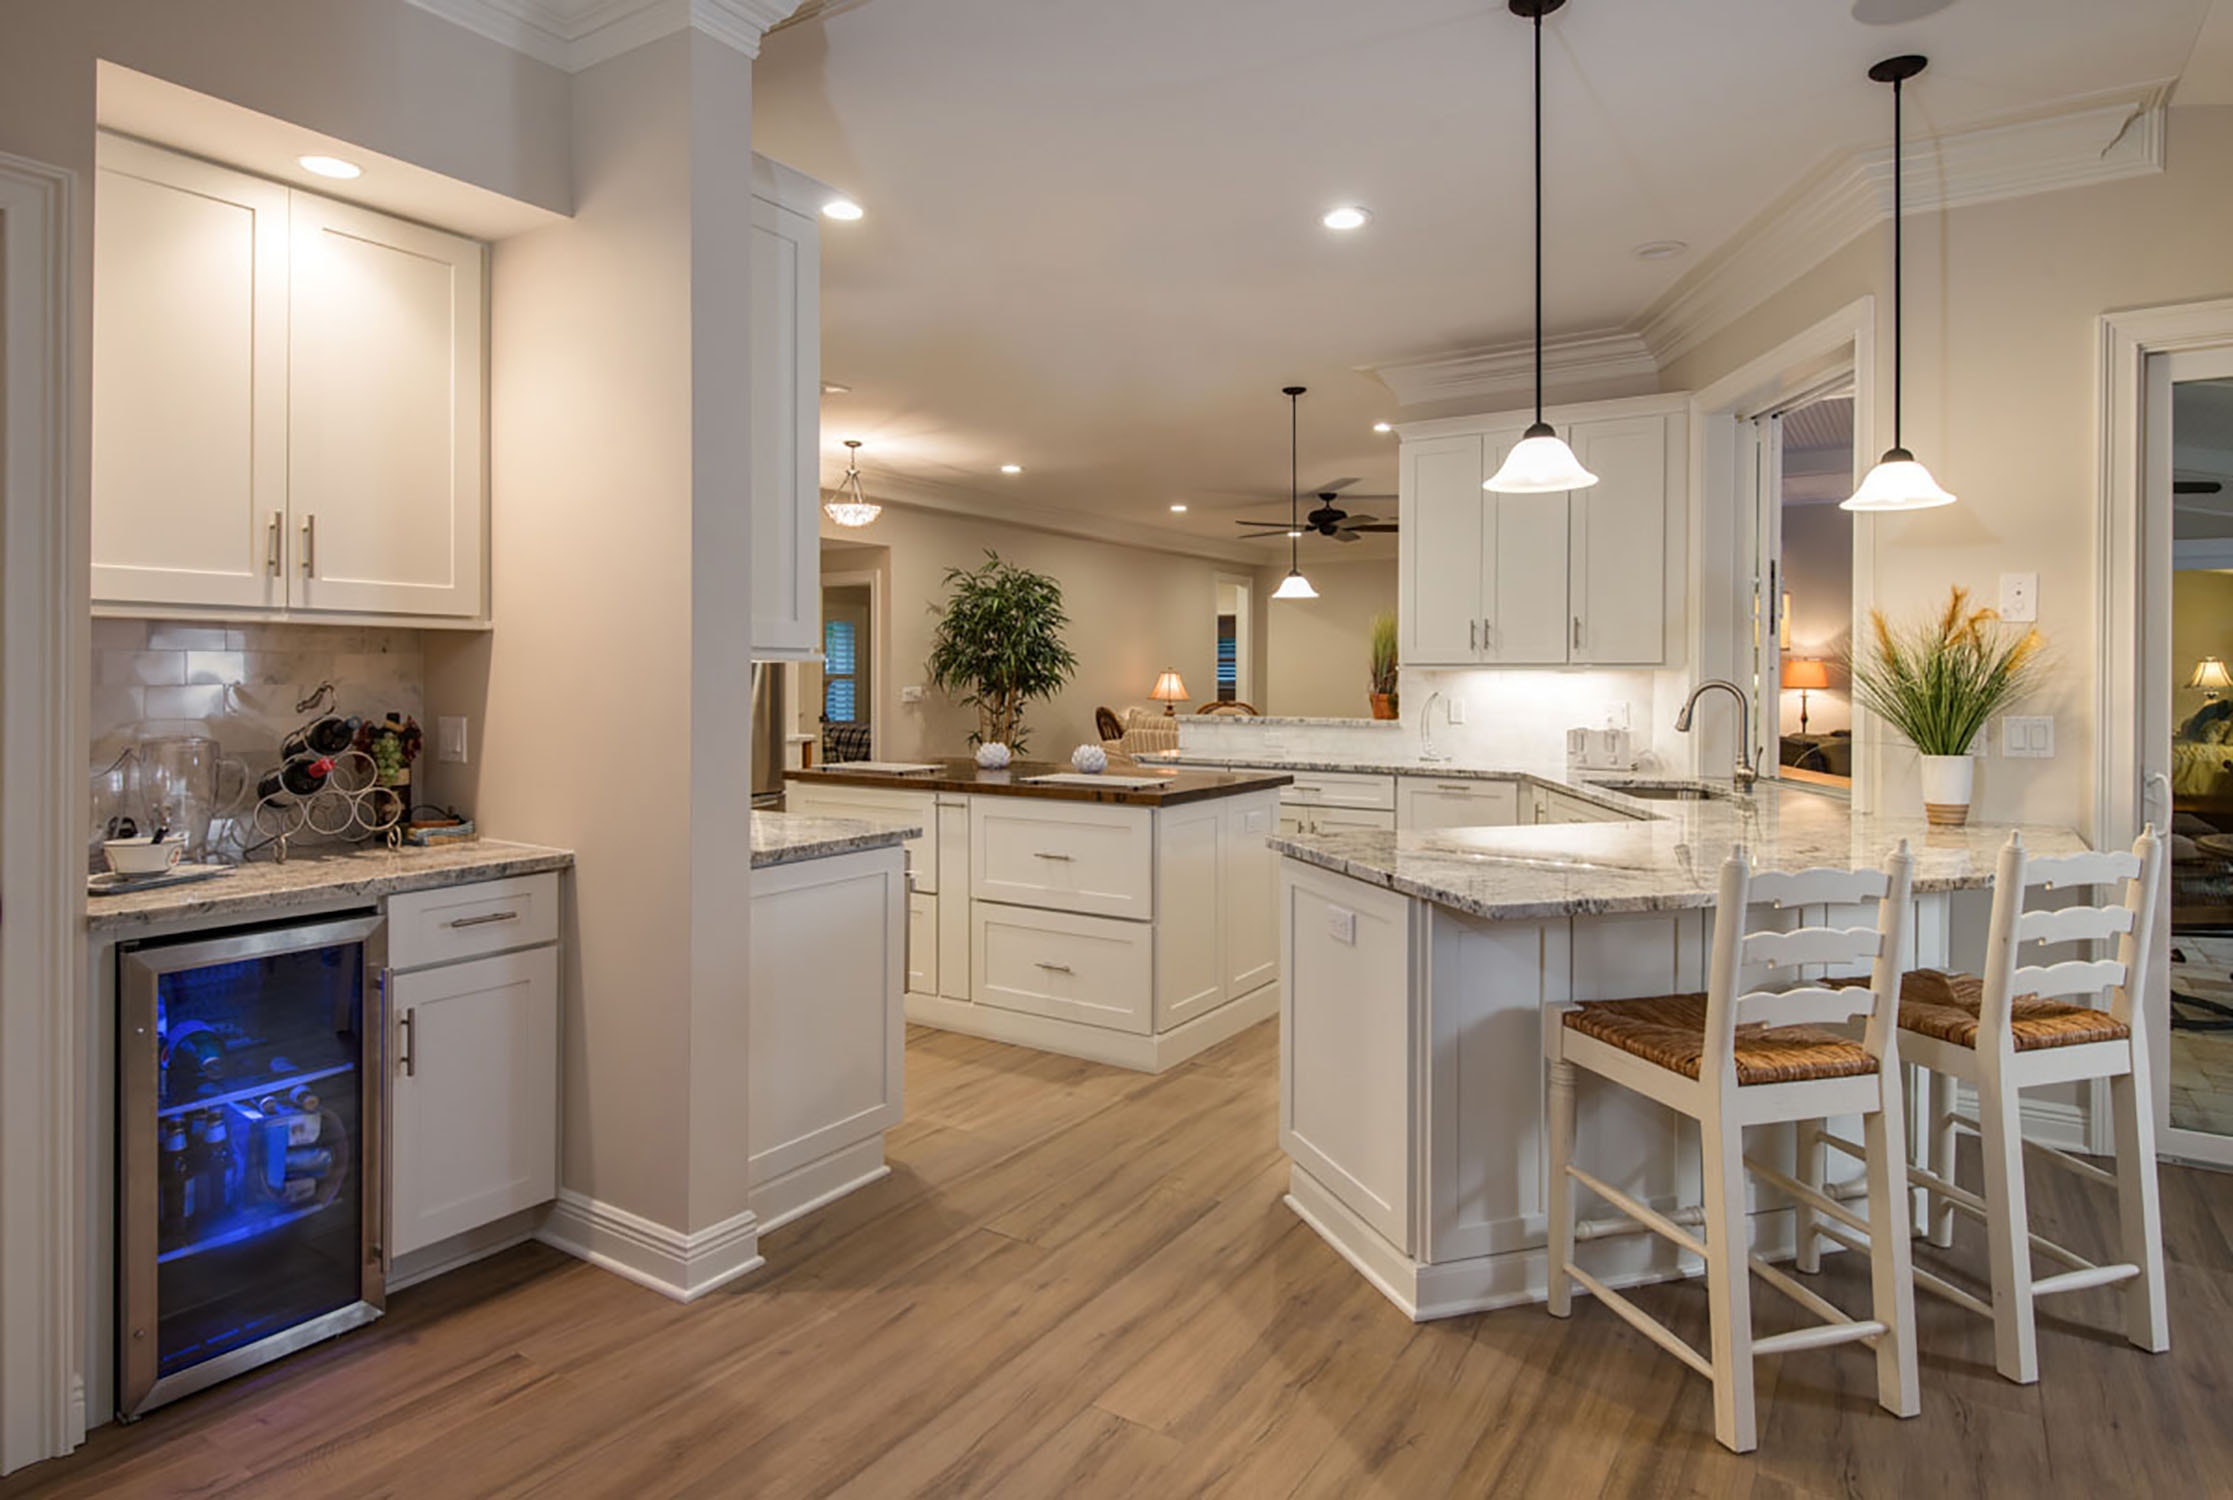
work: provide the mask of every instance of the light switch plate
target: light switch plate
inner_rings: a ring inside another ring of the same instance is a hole
[[[1447,722],[1452,725],[1463,725],[1466,721],[1466,704],[1464,698],[1453,696],[1445,698]]]
[[[2002,754],[2004,758],[2052,758],[2054,754],[2054,719],[2050,716],[2020,716],[2008,715],[2001,720]]]
[[[1348,945],[1354,945],[1356,941],[1356,927],[1357,915],[1355,911],[1341,908],[1328,908],[1328,934],[1333,941]]]
[[[448,763],[466,763],[469,757],[468,734],[468,719],[464,716],[440,716],[437,721],[438,729],[437,760]]]
[[[2005,573],[2000,576],[2000,595],[1999,614],[2004,621],[2011,623],[2035,623],[2038,618],[2038,575],[2034,573]]]
[[[918,685],[908,685],[902,687],[900,691],[900,701],[904,704],[913,704],[920,703],[924,697],[924,688]]]

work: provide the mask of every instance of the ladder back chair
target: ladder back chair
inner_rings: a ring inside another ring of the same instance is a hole
[[[1853,1341],[1874,1346],[1880,1405],[1903,1418],[1919,1411],[1895,995],[1910,917],[1911,857],[1904,841],[1883,869],[1753,873],[1741,847],[1723,864],[1718,891],[1706,993],[1586,1003],[1567,1008],[1545,1032],[1550,1058],[1549,1311],[1568,1317],[1575,1282],[1655,1343],[1713,1382],[1716,1438],[1736,1452],[1758,1444],[1753,1362],[1759,1356]],[[1576,1068],[1633,1090],[1699,1122],[1703,1162],[1702,1236],[1622,1192],[1573,1163]],[[1574,1183],[1704,1262],[1711,1328],[1711,1354],[1702,1353],[1575,1263]],[[1872,1247],[1872,1315],[1857,1320],[1751,1250],[1746,1170],[1863,1235]],[[1744,1128],[1832,1116],[1863,1116],[1867,1142],[1866,1215],[1743,1153]],[[1822,1320],[1817,1325],[1758,1339],[1753,1336],[1749,1276],[1754,1272]],[[1749,930],[1754,912],[1868,904],[1876,905],[1875,926]],[[1824,969],[1847,971],[1866,962],[1868,980],[1843,986],[1822,983]],[[1784,988],[1747,988],[1751,975],[1773,974]],[[1859,1039],[1832,1028],[1857,1018],[1867,1021]]]
[[[2150,826],[2130,849],[2033,859],[2014,835],[1999,855],[1983,976],[1917,971],[1904,976],[1900,1009],[1901,1054],[1930,1073],[1925,1167],[1910,1169],[1910,1180],[1926,1193],[1928,1237],[1937,1247],[1951,1245],[1955,1212],[1984,1222],[1989,1240],[1991,1297],[1988,1303],[1921,1267],[1914,1272],[1918,1286],[1992,1320],[1999,1372],[2019,1384],[2037,1381],[2036,1300],[2042,1296],[2123,1282],[2127,1340],[2150,1353],[2169,1348],[2152,1098],[2143,999],[2155,960],[2155,909],[2164,858],[2163,845]],[[2030,1230],[2023,1162],[2025,1150],[2118,1193],[2122,1263],[2098,1264]],[[2117,1150],[2114,1170],[2022,1138],[2021,1090],[2096,1078],[2109,1079]],[[2025,910],[2033,890],[2088,890],[2116,886],[2117,904]],[[1984,1163],[1982,1194],[1956,1182],[1955,1145],[1960,1130],[1979,1135]],[[2029,945],[2096,944],[2115,940],[2116,957],[2024,963]],[[1970,1083],[1978,1101],[1974,1120],[1956,1109],[1956,1082]],[[1802,1152],[1802,1176],[1816,1181],[1820,1156]],[[2035,1278],[2034,1254],[2067,1268]],[[1824,1144],[1850,1153],[1852,1144],[1825,1135]]]

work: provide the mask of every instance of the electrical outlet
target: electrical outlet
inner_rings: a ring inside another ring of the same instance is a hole
[[[1356,911],[1338,908],[1328,908],[1327,921],[1329,937],[1335,942],[1353,946],[1356,941],[1356,928],[1357,916]]]
[[[2052,758],[2054,754],[2054,719],[2050,716],[2010,716],[2003,716],[2001,723],[2002,752],[2003,758]]]
[[[900,691],[900,701],[904,704],[917,704],[923,701],[925,695],[924,688],[918,685],[908,685],[902,687]]]
[[[1466,703],[1462,697],[1450,696],[1445,699],[1446,721],[1452,725],[1463,725],[1466,721]]]
[[[2038,575],[2034,573],[2005,573],[2000,576],[2000,594],[1999,615],[2005,621],[2011,623],[2035,623],[2038,618]]]
[[[468,762],[468,719],[463,716],[441,716],[437,718],[438,736],[437,759],[442,762],[463,764]]]

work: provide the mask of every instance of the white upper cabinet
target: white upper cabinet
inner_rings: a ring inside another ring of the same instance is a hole
[[[293,603],[306,609],[473,617],[481,612],[484,517],[482,400],[483,250],[475,242],[297,191],[292,196],[288,361],[289,512],[294,534]]]
[[[92,467],[92,593],[99,600],[241,608],[267,608],[286,602],[282,552],[286,504],[288,189],[105,134],[99,141],[96,188]]]
[[[467,624],[486,618],[485,253],[481,244],[107,134],[100,138],[96,207],[92,597],[97,607],[404,617]]]
[[[771,160],[755,156],[751,267],[751,339],[753,658],[798,659],[820,655],[820,510],[819,205],[833,195],[818,183]]]
[[[1670,395],[1574,407],[1547,413],[1600,483],[1570,494],[1504,495],[1482,488],[1526,429],[1526,413],[1442,420],[1405,427],[1401,467],[1399,602],[1402,661],[1415,666],[1659,665],[1679,633],[1687,414],[1685,398]]]

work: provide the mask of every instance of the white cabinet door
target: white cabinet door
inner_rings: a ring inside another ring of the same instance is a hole
[[[1358,831],[1393,831],[1396,826],[1396,813],[1392,810],[1381,810],[1317,807],[1309,809],[1310,833],[1325,834]]]
[[[1279,860],[1264,843],[1276,825],[1285,821],[1273,796],[1230,797],[1217,805],[1222,809],[1221,868],[1217,893],[1224,944],[1225,993],[1228,999],[1242,997],[1278,977],[1277,877]]]
[[[1406,830],[1421,830],[1512,825],[1518,821],[1518,791],[1513,782],[1468,779],[1446,780],[1407,776],[1399,781],[1397,827]]]
[[[1154,1031],[1155,929],[1147,923],[1030,909],[980,900],[972,903],[974,998],[976,1004],[1144,1035]]]
[[[288,191],[277,185],[105,134],[99,138],[95,204],[91,592],[95,602],[266,608],[285,603],[284,512],[286,507]]]
[[[288,333],[288,473],[292,603],[300,608],[453,617],[477,617],[483,606],[485,512],[483,416],[483,247],[478,243],[305,193],[293,192]]]
[[[396,1020],[390,1045],[393,1058],[390,1256],[403,1255],[556,1196],[559,995],[556,945],[393,976],[390,1009]]]
[[[939,987],[939,900],[937,896],[918,893],[910,895],[906,943],[906,990],[910,993],[935,995]]]
[[[1584,466],[1599,476],[1599,484],[1571,496],[1571,661],[1592,664],[1656,664],[1666,659],[1665,592],[1668,497],[1668,420],[1660,415],[1577,422],[1571,429],[1571,442]]]
[[[1481,631],[1489,609],[1485,599],[1483,568],[1486,504],[1483,438],[1468,435],[1405,444],[1400,470],[1400,656],[1409,665],[1465,665],[1481,660]]]
[[[1508,665],[1564,664],[1569,658],[1568,565],[1569,498],[1566,494],[1532,495],[1493,496],[1493,529],[1488,541],[1488,563],[1494,605],[1485,628],[1485,659]]]
[[[751,256],[751,341],[753,658],[807,658],[820,652],[819,472],[820,452],[819,275],[818,226],[812,216],[755,196]]]

